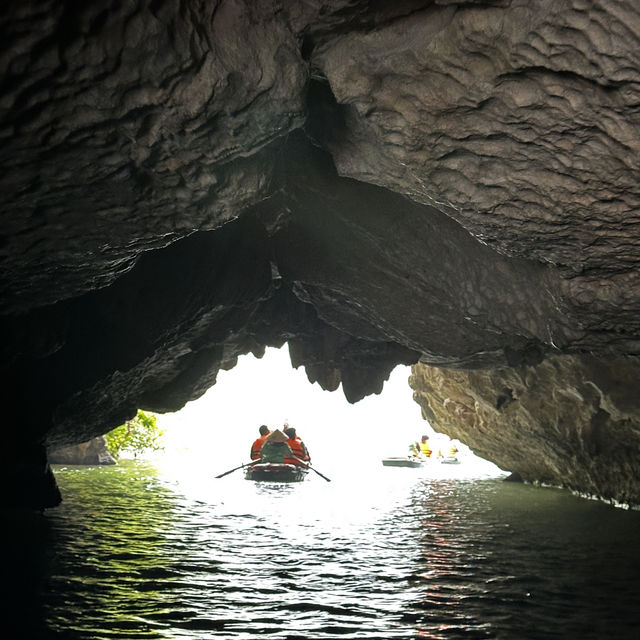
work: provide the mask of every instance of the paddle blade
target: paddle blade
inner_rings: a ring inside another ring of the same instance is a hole
[[[321,473],[311,466],[308,467],[317,474],[328,482],[331,482],[331,479]]]

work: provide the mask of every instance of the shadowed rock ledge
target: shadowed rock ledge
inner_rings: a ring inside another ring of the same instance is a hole
[[[394,365],[420,362],[441,369],[503,371],[563,362],[552,377],[559,390],[600,368],[616,380],[618,364],[640,356],[639,205],[640,12],[633,1],[585,3],[556,0],[374,3],[355,0],[295,3],[261,1],[89,3],[7,1],[0,17],[0,265],[0,326],[6,438],[16,460],[3,471],[1,503],[10,502],[27,469],[40,469],[44,449],[85,441],[129,419],[139,409],[171,411],[203,393],[241,355],[288,342],[293,363],[328,390],[341,386],[350,402],[380,391]],[[621,500],[638,495],[637,482],[619,465],[610,465],[610,482],[593,470],[596,453],[587,446],[579,457],[524,469],[526,476]],[[630,417],[621,431],[618,418],[597,419],[600,435],[637,440],[637,419]],[[544,415],[530,411],[532,452],[553,428]],[[574,438],[591,414],[573,412],[574,425],[553,438]],[[36,490],[29,503],[53,503]],[[633,390],[634,378],[622,375],[620,385]],[[493,434],[476,447],[490,453]]]

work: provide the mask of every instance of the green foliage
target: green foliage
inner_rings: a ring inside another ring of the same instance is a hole
[[[162,449],[161,440],[164,433],[157,425],[157,420],[155,415],[138,410],[137,415],[131,420],[115,428],[106,435],[107,446],[110,453],[117,459],[123,451],[129,451],[137,454],[147,450],[157,450]]]

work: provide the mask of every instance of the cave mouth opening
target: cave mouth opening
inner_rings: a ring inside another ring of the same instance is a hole
[[[313,466],[332,475],[347,475],[367,469],[376,474],[388,472],[382,465],[382,458],[407,455],[411,444],[428,434],[435,456],[438,451],[448,452],[452,442],[448,436],[436,432],[423,417],[408,382],[411,371],[409,366],[398,365],[391,373],[380,394],[368,396],[354,404],[348,402],[340,389],[333,392],[325,391],[316,384],[310,384],[303,367],[293,368],[286,343],[282,348],[267,348],[263,357],[241,356],[234,369],[219,372],[216,384],[198,399],[188,403],[179,412],[158,414],[158,424],[164,433],[164,450],[150,456],[156,463],[188,469],[205,469],[221,473],[249,461],[251,444],[258,436],[259,426],[265,425],[272,429],[282,429],[285,422],[294,427],[309,449]],[[463,443],[455,441],[461,453],[472,464],[494,465],[476,457]]]
[[[303,366],[293,369],[287,344],[280,348],[267,348],[263,357],[241,356],[233,369],[219,372],[216,383],[200,398],[189,403],[180,411],[170,414],[158,414],[158,423],[165,432],[165,454],[180,452],[187,457],[196,456],[215,457],[216,463],[221,465],[246,462],[249,458],[249,450],[261,424],[273,429],[282,429],[285,422],[296,428],[298,435],[305,441],[318,468],[334,467],[344,461],[345,453],[366,463],[386,455],[405,453],[410,442],[420,438],[423,432],[433,434],[433,429],[421,418],[420,408],[412,399],[412,391],[408,384],[409,366],[396,366],[380,395],[371,395],[354,404],[348,403],[341,389],[332,392],[323,390],[318,384],[310,384]]]
[[[318,384],[311,384],[303,366],[294,368],[288,342],[279,348],[270,347],[239,357],[235,366],[221,369],[214,384],[198,398],[172,413],[144,412],[154,417],[161,436],[158,450],[121,451],[115,466],[132,475],[151,473],[150,477],[168,479],[183,490],[214,496],[229,491],[234,495],[240,489],[223,485],[223,479],[236,480],[244,478],[243,466],[249,462],[252,443],[258,436],[260,426],[265,425],[271,430],[284,428],[285,423],[294,427],[308,448],[314,472],[307,475],[308,479],[323,482],[317,476],[336,481],[346,487],[361,486],[365,492],[376,492],[375,488],[399,482],[419,482],[424,475],[412,468],[389,468],[385,459],[408,459],[410,447],[427,434],[433,455],[424,465],[430,478],[467,479],[500,475],[504,472],[491,463],[474,455],[466,445],[434,430],[422,416],[409,382],[411,366],[398,365],[391,372],[380,394],[369,395],[356,403],[349,403],[341,389],[326,391]],[[60,459],[60,449],[51,459],[55,476],[77,465],[73,460],[78,451],[72,446],[65,459]],[[452,443],[458,447],[460,465],[439,464],[449,454]],[[97,464],[92,457],[81,466]],[[80,454],[84,455],[83,445],[78,445]],[[98,464],[113,463],[112,459]]]

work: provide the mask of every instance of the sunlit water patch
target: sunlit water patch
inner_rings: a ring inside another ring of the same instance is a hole
[[[421,470],[372,467],[351,474],[332,469],[332,483],[311,474],[304,483],[288,485],[257,484],[244,480],[240,471],[216,481],[212,471],[130,462],[111,468],[57,468],[56,475],[65,498],[62,507],[30,519],[6,551],[15,588],[5,601],[7,626],[29,637],[189,639],[226,638],[507,638],[638,638],[637,617],[640,600],[635,584],[640,567],[637,545],[640,514],[576,498],[563,491],[505,483],[502,475],[461,468]]]

